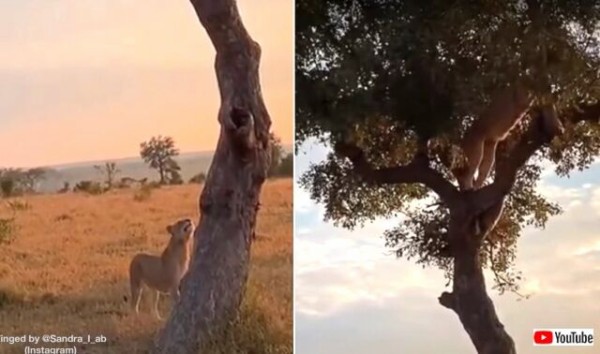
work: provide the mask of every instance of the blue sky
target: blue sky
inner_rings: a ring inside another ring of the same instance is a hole
[[[384,246],[383,231],[395,225],[394,220],[379,220],[353,232],[323,222],[323,208],[311,201],[306,191],[297,186],[295,190],[295,296],[296,354],[439,353],[442,346],[447,354],[474,353],[474,349],[456,314],[438,304],[437,298],[446,287],[441,271],[422,268],[406,261],[395,259]],[[552,219],[544,230],[527,229],[519,240],[517,266],[526,278],[522,283],[523,293],[532,294],[531,299],[519,301],[514,294],[500,295],[489,289],[501,320],[516,342],[518,353],[598,353],[598,347],[562,348],[542,348],[531,345],[533,328],[594,328],[600,333],[600,203],[600,164],[596,163],[587,171],[575,174],[569,179],[556,177],[548,168],[539,188],[543,195],[564,207],[564,213]],[[296,160],[296,174],[301,175],[311,163],[324,159],[328,149],[309,141],[301,147]],[[492,283],[488,275],[488,290]]]

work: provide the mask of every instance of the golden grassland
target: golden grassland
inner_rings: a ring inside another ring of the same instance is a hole
[[[182,217],[198,218],[199,185],[183,185],[154,189],[149,197],[142,197],[134,190],[118,190],[95,196],[79,193],[28,196],[17,199],[27,204],[15,212],[17,228],[13,242],[0,245],[0,335],[51,334],[61,335],[106,336],[106,344],[77,345],[78,353],[145,353],[164,322],[153,317],[151,299],[148,292],[143,295],[139,315],[135,315],[122,297],[129,296],[128,269],[130,258],[138,251],[160,253],[167,242],[166,225]],[[250,278],[240,318],[223,342],[211,350],[216,353],[292,353],[292,183],[291,179],[267,181],[263,189],[257,227],[257,238],[253,245]],[[0,343],[0,353],[23,353],[24,345]],[[5,200],[0,202],[0,217],[7,218],[14,213]],[[166,318],[172,301],[165,295],[161,301],[161,315]]]

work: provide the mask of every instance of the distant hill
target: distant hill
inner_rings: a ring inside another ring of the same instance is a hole
[[[64,182],[68,182],[72,187],[78,182],[82,180],[91,180],[101,182],[103,177],[100,174],[93,166],[109,161],[115,162],[120,172],[117,176],[118,179],[125,177],[129,177],[137,179],[146,178],[151,181],[158,180],[158,172],[148,167],[140,157],[127,158],[97,161],[80,162],[56,166],[48,166],[51,170],[40,183],[38,188],[40,192],[45,193],[55,192],[64,186]],[[187,182],[193,176],[201,172],[207,173],[215,151],[209,152],[195,152],[183,153],[175,158],[181,168],[181,173],[183,180]],[[284,145],[283,147],[287,154],[292,151],[292,145]]]

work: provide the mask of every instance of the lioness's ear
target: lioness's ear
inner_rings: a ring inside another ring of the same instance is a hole
[[[166,231],[171,235],[173,234],[172,229],[172,225],[167,225],[166,227]]]

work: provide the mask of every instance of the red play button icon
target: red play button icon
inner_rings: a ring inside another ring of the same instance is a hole
[[[553,341],[553,333],[550,331],[544,330],[534,331],[533,339],[535,344],[551,344]]]

